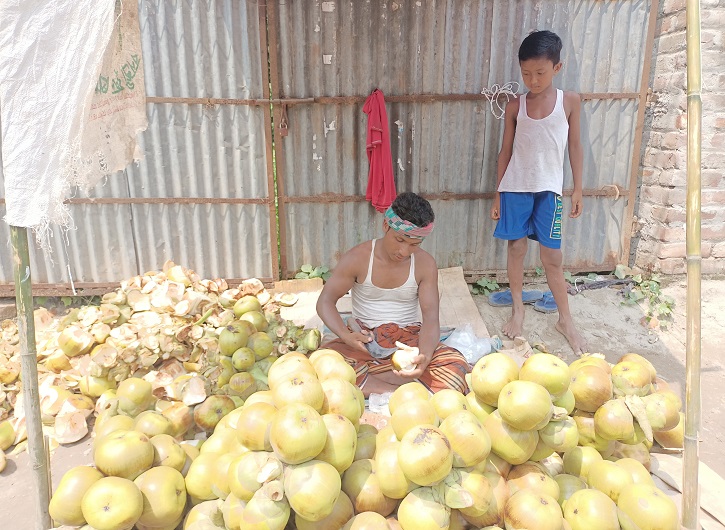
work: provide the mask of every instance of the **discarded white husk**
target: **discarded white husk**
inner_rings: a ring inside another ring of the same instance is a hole
[[[55,431],[54,438],[61,444],[68,444],[76,442],[80,440],[88,434],[88,427],[85,415],[80,411],[58,414],[55,420]]]

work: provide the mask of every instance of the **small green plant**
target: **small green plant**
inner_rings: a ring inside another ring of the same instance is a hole
[[[39,296],[41,297],[34,297],[34,304],[38,306],[44,306],[48,304],[48,297],[44,296]]]
[[[65,309],[74,307],[93,306],[99,306],[103,298],[100,296],[81,296],[83,295],[73,296],[67,295],[58,297],[48,296],[44,296],[34,297],[34,305],[37,307],[56,308]]]
[[[647,308],[645,318],[646,322],[652,327],[657,327],[666,328],[667,324],[662,320],[671,318],[675,302],[673,298],[663,293],[661,289],[661,279],[659,275],[651,274],[648,278],[641,273],[633,274],[633,271],[627,267],[619,264],[613,273],[615,277],[622,279],[630,277],[633,283],[629,285],[623,290],[624,300],[625,304],[636,304],[642,301],[647,301]]]
[[[575,275],[568,271],[564,271],[563,275],[565,279],[569,284],[576,285],[577,281],[587,282],[591,282],[596,281],[600,278],[597,274],[593,272],[589,273],[585,276]]]
[[[295,279],[308,279],[321,278],[325,283],[332,274],[328,267],[323,265],[315,267],[309,264],[303,264],[300,269],[295,275]]]
[[[477,294],[487,295],[499,289],[500,287],[498,283],[494,280],[486,278],[482,278],[470,286],[472,294],[479,295]]]
[[[539,277],[543,276],[545,271],[544,271],[543,267],[539,266],[538,265],[535,269],[535,273],[537,277]]]

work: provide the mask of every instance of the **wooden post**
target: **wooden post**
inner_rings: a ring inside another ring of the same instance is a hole
[[[641,148],[644,132],[645,110],[646,112],[652,58],[657,22],[661,0],[651,0],[648,22],[643,66],[641,75],[636,124],[630,169],[630,179],[625,212],[625,218],[622,231],[622,253],[618,263],[630,264],[631,258],[630,254],[632,239],[634,231],[633,224],[636,197],[640,182],[639,181],[640,164],[642,157]]]
[[[698,480],[699,468],[698,441],[701,419],[700,369],[701,365],[701,121],[702,113],[701,90],[701,76],[700,5],[699,0],[687,0],[686,9],[687,77],[687,187],[686,220],[687,284],[686,341],[686,385],[684,443],[682,524],[688,530],[699,529],[699,487]]]
[[[50,498],[49,494],[48,471],[49,462],[46,456],[42,427],[38,387],[37,357],[36,350],[32,292],[27,232],[27,228],[11,226],[11,236],[16,294],[16,305],[21,358],[21,367],[24,409],[28,440],[28,449],[36,485],[35,490],[37,510],[34,528],[38,530],[47,530],[50,526],[49,504]]]

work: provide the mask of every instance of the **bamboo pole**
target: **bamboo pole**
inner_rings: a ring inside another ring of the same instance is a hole
[[[48,435],[44,435],[43,441],[44,443],[44,452],[47,464],[46,469],[46,474],[48,489],[48,499],[52,498],[53,491],[52,484],[52,472],[50,463],[51,461],[50,442],[50,438]],[[50,525],[49,528],[57,526],[52,519],[49,514]]]
[[[23,400],[28,441],[28,449],[35,481],[37,514],[34,520],[34,529],[39,530],[46,530],[51,527],[49,508],[51,485],[49,481],[49,459],[47,455],[43,436],[38,387],[37,360],[29,253],[26,227],[10,226],[13,260],[13,268],[15,283],[17,321],[20,347]],[[3,177],[2,136],[2,123],[0,117],[0,177]]]
[[[50,484],[48,484],[48,462],[43,441],[43,424],[40,418],[40,398],[38,394],[38,377],[37,354],[35,347],[35,321],[33,315],[33,303],[32,286],[30,278],[30,256],[28,250],[28,228],[17,226],[10,226],[10,238],[13,248],[13,271],[15,278],[15,303],[18,313],[18,334],[20,338],[20,358],[23,381],[23,405],[25,409],[25,425],[28,431],[28,449],[35,479],[35,490],[37,494],[37,517],[35,521],[35,528],[42,530],[50,529],[50,515],[48,511]]]
[[[686,9],[687,69],[687,188],[686,221],[687,284],[686,369],[683,487],[682,526],[688,530],[699,529],[699,490],[698,477],[699,469],[698,440],[701,418],[700,370],[701,366],[701,120],[702,114],[701,91],[701,63],[700,8],[699,0],[687,0]]]
[[[28,440],[28,449],[36,484],[36,492],[37,516],[34,527],[38,530],[47,530],[50,526],[49,504],[50,498],[49,494],[48,471],[49,462],[46,456],[43,437],[38,388],[37,356],[36,352],[35,335],[27,229],[24,227],[10,226],[13,255],[13,262],[16,291],[16,301],[18,328],[20,341],[23,400]]]

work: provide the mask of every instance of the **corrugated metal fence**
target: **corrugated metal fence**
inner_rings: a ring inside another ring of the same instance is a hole
[[[340,252],[379,233],[381,217],[364,199],[367,178],[365,97],[376,87],[386,93],[396,183],[399,191],[415,191],[429,197],[439,218],[435,232],[424,244],[442,267],[460,265],[471,273],[505,269],[505,246],[492,238],[494,224],[488,217],[503,122],[495,118],[482,89],[520,79],[516,54],[521,39],[532,29],[550,28],[562,36],[564,68],[556,84],[583,94],[582,140],[585,147],[585,212],[581,219],[564,222],[565,267],[570,270],[607,270],[628,253],[656,8],[648,1],[425,0],[321,2],[279,0],[268,4],[233,0],[181,1],[139,0],[150,128],[141,136],[146,158],[90,192],[70,200],[76,227],[67,237],[55,231],[53,263],[39,251],[32,254],[34,283],[60,293],[73,277],[76,287],[103,288],[126,277],[160,267],[167,258],[191,267],[206,277],[240,278],[254,276],[267,280],[291,274],[304,263],[335,265]],[[11,287],[11,267],[0,270],[0,289]],[[10,248],[2,245],[0,261],[10,264]],[[0,240],[9,241],[7,225],[1,225]],[[278,125],[285,119],[286,137]]]
[[[521,79],[516,56],[519,43],[531,30],[549,28],[562,36],[564,68],[556,84],[583,94],[582,138],[585,149],[585,213],[579,220],[564,223],[564,256],[569,270],[610,270],[628,251],[631,213],[626,200],[637,179],[631,169],[638,166],[643,110],[651,39],[650,2],[612,1],[446,1],[438,2],[324,2],[313,10],[302,2],[280,2],[271,14],[270,27],[278,37],[277,78],[271,81],[277,97],[304,100],[287,108],[289,134],[277,142],[278,177],[283,181],[280,220],[283,225],[282,270],[289,273],[304,263],[334,264],[340,252],[380,233],[381,218],[363,198],[367,184],[366,118],[361,109],[366,95],[378,87],[386,94],[397,190],[419,192],[430,198],[439,221],[433,234],[422,246],[434,254],[440,267],[461,265],[467,272],[505,270],[506,245],[493,239],[494,222],[487,216],[496,180],[496,163],[504,122],[495,118],[481,90]],[[532,267],[538,256],[530,251],[528,263]]]

